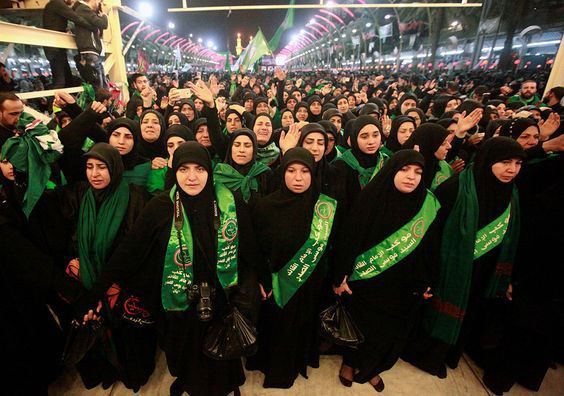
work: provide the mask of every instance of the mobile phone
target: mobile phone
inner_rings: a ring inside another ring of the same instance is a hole
[[[176,93],[179,95],[179,99],[189,99],[192,95],[192,93],[190,89],[189,88],[175,89],[173,88],[169,94]]]

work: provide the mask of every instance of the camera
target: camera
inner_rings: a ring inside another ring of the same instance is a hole
[[[207,282],[203,282],[198,285],[192,285],[188,292],[188,297],[191,302],[197,302],[196,307],[196,311],[198,315],[199,320],[203,322],[210,321],[213,317],[213,302],[212,302],[215,292],[215,291]]]

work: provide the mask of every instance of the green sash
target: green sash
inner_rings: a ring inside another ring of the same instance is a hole
[[[429,227],[434,220],[440,207],[440,203],[432,193],[428,191],[422,206],[417,214],[407,223],[398,230],[378,244],[357,257],[355,261],[355,266],[349,281],[362,280],[369,279],[380,274],[393,266],[402,260],[414,251],[420,243]]]
[[[280,308],[284,307],[297,291],[307,280],[313,272],[324,253],[327,246],[332,227],[335,212],[337,205],[337,201],[321,193],[314,208],[314,214],[308,239],[284,267],[277,272],[272,274],[272,284],[274,299],[276,303]]]
[[[263,163],[255,161],[247,175],[243,175],[230,165],[225,163],[218,163],[214,169],[214,180],[221,183],[227,187],[232,191],[240,191],[246,203],[249,201],[251,195],[251,191],[258,191],[259,187],[259,183],[256,177],[262,173],[270,170],[270,168]]]
[[[268,166],[274,163],[280,155],[280,150],[273,141],[272,143],[264,147],[257,147],[257,157],[258,161]]]
[[[440,160],[438,164],[439,164],[439,169],[436,173],[434,178],[432,182],[431,189],[433,191],[443,182],[449,178],[454,174],[454,172],[448,163],[444,160]]]
[[[378,153],[378,160],[376,166],[366,169],[361,166],[356,158],[350,149],[344,152],[340,158],[342,160],[353,169],[359,173],[359,183],[363,189],[370,181],[380,170],[383,166],[385,162],[389,157],[380,151]]]
[[[148,175],[146,187],[148,192],[152,194],[157,194],[165,190],[166,173],[170,169],[166,166],[158,169],[151,169]]]
[[[479,207],[473,172],[473,164],[460,173],[457,199],[444,225],[440,254],[440,278],[434,290],[434,296],[424,316],[424,327],[430,336],[450,345],[456,344],[465,316],[470,293],[474,260],[497,246],[499,250],[496,267],[484,292],[487,299],[504,295],[510,280],[512,265],[519,237],[520,222],[518,192],[514,186],[508,209],[497,219],[482,229],[478,230]]]
[[[169,195],[174,205],[174,215],[171,227],[171,232],[165,257],[161,293],[163,308],[168,311],[182,311],[188,309],[189,303],[187,292],[193,282],[193,238],[188,218],[181,202],[179,193],[175,185],[171,190]],[[238,280],[237,267],[238,239],[238,228],[235,201],[231,192],[224,186],[220,184],[215,185],[217,201],[215,208],[215,213],[219,218],[219,227],[217,231],[217,243],[216,266],[217,275],[222,288],[226,289],[236,284]]]
[[[147,161],[136,165],[133,169],[129,170],[125,170],[123,174],[123,178],[126,182],[130,184],[134,184],[142,187],[146,187],[148,176],[151,170],[151,162]]]
[[[496,219],[476,233],[476,237],[474,251],[474,261],[501,244],[508,228],[511,210],[511,202],[504,212]]]

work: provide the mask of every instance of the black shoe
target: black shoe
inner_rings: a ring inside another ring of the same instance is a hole
[[[351,387],[353,381],[346,378],[340,375],[339,374],[339,379],[342,385],[346,387]]]
[[[383,379],[379,379],[381,380],[375,385],[371,384],[374,389],[378,392],[380,393],[381,392],[385,389],[385,385]]]

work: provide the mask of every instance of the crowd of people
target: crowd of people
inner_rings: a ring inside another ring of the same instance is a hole
[[[44,48],[53,77],[14,81],[0,62],[0,237],[3,262],[0,273],[4,293],[1,344],[10,363],[5,376],[25,394],[44,394],[66,365],[74,365],[87,389],[121,383],[137,392],[153,373],[158,349],[163,350],[172,377],[171,395],[236,395],[245,380],[244,368],[264,372],[264,388],[291,388],[296,378],[319,366],[320,353],[342,355],[342,366],[335,375],[344,387],[366,382],[382,392],[385,374],[400,358],[440,379],[457,366],[465,352],[484,370],[483,382],[495,395],[508,391],[516,383],[538,392],[547,370],[563,360],[564,303],[559,258],[564,137],[562,133],[564,86],[543,90],[547,76],[540,72],[512,74],[482,71],[451,74],[437,72],[377,75],[366,72],[291,72],[233,73],[133,74],[129,80],[130,100],[125,104],[103,71],[101,36],[108,23],[99,1],[49,0],[43,14],[43,28],[64,32],[73,21],[78,52],[75,61],[86,91],[76,97],[63,91],[24,103],[53,117],[48,125],[32,118],[15,92],[63,88],[80,84],[69,68],[66,49]],[[258,340],[252,352],[224,358],[210,352],[209,340],[227,319],[238,313],[256,330]],[[320,332],[320,313],[337,303],[345,308],[364,339],[357,347],[346,347]],[[69,364],[69,346],[78,331],[95,333],[94,342]]]
[[[48,385],[61,374],[64,345],[72,327],[91,328],[100,323],[104,329],[75,365],[86,389],[120,382],[137,392],[154,372],[157,349],[163,350],[172,377],[171,395],[236,395],[245,380],[244,368],[264,372],[264,388],[291,388],[299,374],[307,378],[308,368],[319,367],[319,354],[330,353],[344,357],[337,376],[345,388],[354,382],[371,384],[378,393],[384,389],[384,374],[400,359],[443,379],[465,352],[484,369],[484,382],[496,395],[508,391],[516,382],[536,392],[549,368],[564,359],[564,306],[559,248],[564,166],[562,125],[564,86],[540,92],[538,76],[505,76],[484,72],[450,75],[342,73],[289,73],[277,67],[272,73],[191,73],[180,76],[132,74],[129,85],[130,101],[122,104],[93,67],[98,83],[76,97],[61,90],[47,104],[53,120],[46,125],[24,111],[24,103],[14,92],[0,92],[0,229],[3,326],[0,341],[9,363],[7,378],[30,394],[46,393]],[[236,311],[257,329],[257,350],[248,356],[225,359],[209,356],[208,335]],[[337,345],[320,335],[320,313],[339,300],[365,339],[355,348]]]

